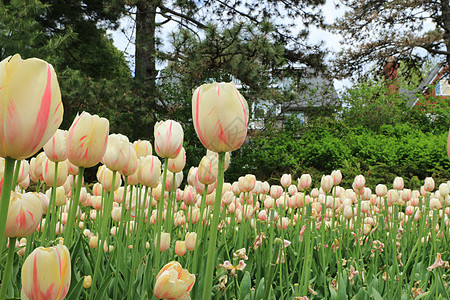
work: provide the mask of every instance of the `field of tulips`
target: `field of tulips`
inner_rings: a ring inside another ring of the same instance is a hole
[[[153,141],[139,140],[132,143],[122,134],[109,134],[109,120],[84,112],[77,117],[68,131],[57,129],[62,119],[62,105],[55,74],[50,65],[38,59],[23,60],[17,55],[0,62],[0,100],[5,104],[1,111],[2,141],[0,145],[1,167],[0,232],[4,232],[4,238],[0,238],[0,299],[309,299],[449,299],[450,182],[435,183],[432,178],[426,178],[420,191],[407,189],[399,176],[393,183],[379,184],[374,191],[365,186],[365,177],[357,175],[351,187],[341,187],[342,173],[338,170],[323,176],[321,182],[313,182],[307,173],[294,181],[289,173],[282,176],[279,185],[270,185],[248,174],[231,183],[224,182],[224,173],[232,161],[229,153],[239,148],[247,138],[248,106],[233,84],[215,83],[199,87],[193,94],[193,121],[198,137],[206,149],[198,166],[190,168],[187,178],[183,178],[187,153],[183,147],[183,128],[178,122],[170,120],[155,124]],[[84,183],[84,170],[98,166],[97,182]],[[26,78],[34,88],[29,91],[15,87]],[[19,110],[34,101],[35,109],[24,114]]]

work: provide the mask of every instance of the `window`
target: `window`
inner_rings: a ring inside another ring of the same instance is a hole
[[[450,89],[449,82],[448,78],[442,78],[436,83],[435,90],[435,94],[438,96],[450,96]]]

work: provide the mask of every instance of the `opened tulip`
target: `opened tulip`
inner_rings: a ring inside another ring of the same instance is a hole
[[[23,265],[21,273],[22,283],[22,287],[21,298],[33,300],[36,299],[55,300],[64,299],[69,290],[71,277],[71,265],[70,254],[66,246],[60,244],[54,247],[46,248],[40,247],[34,250],[26,259]]]
[[[172,261],[165,265],[159,272],[156,277],[156,281],[154,290],[154,294],[156,298],[161,299],[177,299],[182,297],[188,295],[192,288],[195,282],[195,275],[190,273],[185,269],[176,261]]]
[[[248,106],[246,101],[236,88],[233,83],[214,83],[210,84],[205,84],[199,87],[194,91],[192,99],[192,111],[194,127],[199,138],[203,145],[208,149],[217,153],[222,152],[234,151],[240,147],[246,139],[249,114]]]
[[[7,58],[0,62],[0,103],[3,103],[0,107],[0,156],[21,159],[27,158],[37,152],[55,133],[62,121],[63,115],[63,106],[61,100],[61,95],[56,75],[52,66],[45,61],[35,58],[22,60],[19,54]]]
[[[37,193],[29,193],[21,194],[13,192],[12,191],[6,223],[5,234],[6,237],[26,237],[35,231],[40,222],[43,213],[41,200]]]
[[[155,150],[158,155],[163,158],[176,158],[180,152],[182,148],[184,133],[180,123],[172,120],[168,120],[163,122],[161,121],[155,124],[154,132],[155,142]]]
[[[76,117],[69,130],[69,135],[67,143],[68,151],[68,158],[71,163],[77,166],[86,168],[94,166],[100,162],[106,150],[109,131],[109,121],[96,115],[93,116],[86,112],[83,112],[82,114]]]

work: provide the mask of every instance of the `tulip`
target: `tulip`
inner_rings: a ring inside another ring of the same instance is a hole
[[[204,156],[200,162],[197,174],[199,182],[205,185],[209,185],[215,182],[217,178],[218,172],[218,158],[213,155],[205,156]]]
[[[94,166],[100,162],[106,150],[109,131],[109,121],[96,115],[93,116],[86,112],[83,112],[82,114],[76,117],[69,130],[69,135],[67,143],[68,153],[68,158],[71,163],[77,166],[86,168]]]
[[[150,142],[146,140],[138,140],[134,142],[133,143],[133,147],[135,148],[136,152],[138,158],[147,156],[152,155],[152,146]]]
[[[256,179],[255,175],[251,174],[248,174],[244,176],[239,178],[238,182],[239,188],[240,191],[246,193],[246,192],[250,192],[255,187],[256,183]]]
[[[129,143],[129,157],[127,162],[125,165],[122,169],[118,170],[120,174],[124,176],[128,176],[128,177],[136,173],[138,169],[139,165],[139,163],[136,151],[134,147],[133,147],[131,143]],[[136,179],[137,177],[138,174],[136,174]]]
[[[161,157],[166,158],[176,158],[180,152],[182,148],[184,134],[181,126],[178,122],[171,120],[161,121],[155,124],[154,132],[155,142],[155,150],[157,154]]]
[[[59,244],[57,246],[48,248],[40,247],[36,249],[26,258],[21,271],[22,284],[21,299],[44,299],[49,300],[58,299],[64,299],[69,290],[71,277],[71,265],[70,254],[66,246]]]
[[[83,280],[83,287],[86,289],[90,288],[92,284],[92,279],[91,275],[87,275],[89,276],[85,276]]]
[[[238,149],[244,142],[246,138],[249,113],[247,102],[232,83],[213,83],[203,85],[199,87],[194,91],[192,99],[192,111],[194,126],[197,135],[204,146],[208,149],[214,152],[226,152]]]
[[[102,165],[99,169],[98,174],[99,172],[100,178],[99,180],[104,190],[109,192],[112,190],[114,191],[118,189],[121,184],[121,178],[119,175],[114,181],[114,186],[112,186],[113,182],[112,181],[114,173],[104,165]]]
[[[182,147],[180,152],[176,158],[170,158],[168,161],[168,170],[173,173],[178,173],[182,171],[184,169],[186,161],[186,156],[185,149]]]
[[[333,185],[339,185],[342,179],[342,174],[340,170],[334,170],[333,172],[332,170],[331,176],[333,179]]]
[[[168,299],[177,299],[188,295],[192,288],[195,282],[195,275],[190,273],[185,269],[176,261],[172,261],[165,265],[159,272],[156,277],[156,281],[154,290],[154,294],[156,298],[161,299],[163,298]]]
[[[186,248],[185,241],[176,241],[175,246],[175,254],[178,256],[184,256],[186,252]]]
[[[291,174],[283,174],[281,178],[281,185],[285,188],[289,187],[291,185],[292,181],[292,179]]]
[[[59,206],[66,204],[66,196],[65,191],[63,187],[57,187],[56,190],[55,197],[55,201],[54,205],[59,207]],[[46,195],[49,199],[53,188],[50,188],[50,189],[46,191]]]
[[[357,175],[354,180],[353,185],[354,190],[361,190],[365,185],[365,179],[363,175]]]
[[[404,187],[404,182],[402,177],[396,177],[393,182],[393,188],[397,190],[402,190]]]
[[[159,182],[161,174],[161,163],[159,159],[155,156],[146,156],[141,160],[139,165],[138,174],[139,180],[142,185],[147,186],[152,188],[156,188]]]
[[[42,208],[41,201],[37,193],[30,193],[20,194],[12,191],[10,200],[8,213],[6,221],[6,227],[4,233],[5,237],[26,237],[35,231],[40,222],[42,215]]]
[[[7,58],[0,62],[0,102],[3,104],[0,109],[0,140],[0,157],[9,157],[20,160],[32,156],[51,138],[61,124],[63,116],[63,108],[60,91],[56,75],[52,66],[45,61],[35,58],[22,60],[19,54]]]
[[[329,175],[325,175],[327,176],[322,176],[321,181],[321,187],[324,192],[329,193],[333,187],[334,181],[333,177]]]
[[[382,184],[378,184],[376,187],[375,191],[377,195],[377,196],[382,197],[386,196],[387,192],[388,191],[386,186]]]
[[[35,183],[39,180],[43,180],[42,172],[43,166],[44,161],[47,159],[45,152],[40,152],[36,157],[31,159],[29,169],[30,167],[30,174],[31,178]]]
[[[20,165],[20,169],[18,175],[17,182],[19,183],[23,181],[28,179],[29,181],[29,164],[27,160],[22,160]]]
[[[67,147],[66,145],[68,136],[68,132],[64,130],[58,129],[52,137],[43,147],[45,153],[48,158],[49,159],[54,162],[61,162],[67,160]]]
[[[307,189],[311,186],[312,180],[311,175],[309,174],[302,174],[299,180],[298,181],[298,189],[299,191],[303,191]]]
[[[170,233],[167,233],[161,232],[160,244],[160,248],[159,251],[162,252],[166,251],[169,247],[170,246],[170,242],[171,236],[170,238]],[[155,237],[155,250],[157,246],[157,240]]]
[[[121,134],[110,134],[107,140],[107,145],[106,150],[102,158],[102,162],[106,165],[106,167],[112,171],[117,171],[121,170],[127,166],[130,154],[130,146],[129,141],[127,137]]]
[[[429,177],[426,177],[424,183],[424,189],[426,192],[430,192],[434,190],[435,186],[435,182],[434,182],[433,178]]]
[[[55,172],[55,171],[57,172],[57,176],[56,187],[58,187],[63,186],[67,179],[68,175],[67,164],[63,162],[57,164],[57,170],[56,170],[55,169],[55,162],[54,162],[49,159],[47,157],[43,163],[42,172],[42,176],[44,180],[44,181],[49,187],[53,187],[55,184],[54,180]]]
[[[275,200],[281,197],[283,193],[283,191],[282,187],[277,185],[272,185],[270,189],[270,196]]]

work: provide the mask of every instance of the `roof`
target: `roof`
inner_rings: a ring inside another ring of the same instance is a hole
[[[433,84],[434,81],[438,75],[442,70],[444,68],[444,64],[439,63],[435,65],[435,66],[429,73],[423,81],[419,84],[417,88],[413,90],[401,89],[398,92],[405,95],[411,100],[406,104],[410,107],[414,106],[417,102],[420,99],[415,95],[422,94],[429,85]]]

